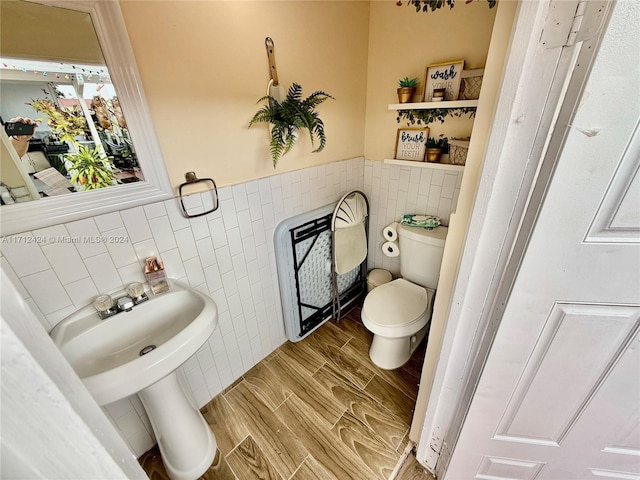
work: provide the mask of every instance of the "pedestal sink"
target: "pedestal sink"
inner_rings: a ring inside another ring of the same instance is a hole
[[[195,353],[207,340],[218,324],[217,307],[211,298],[176,281],[171,279],[171,291],[156,296],[148,292],[149,300],[135,306],[132,310],[119,313],[102,321],[92,306],[84,307],[63,320],[51,331],[51,337],[99,405],[105,405],[134,394],[138,394],[150,419],[167,472],[172,480],[194,480],[208,469],[216,454],[216,441],[208,425],[195,405],[188,400],[179,384],[176,369]]]

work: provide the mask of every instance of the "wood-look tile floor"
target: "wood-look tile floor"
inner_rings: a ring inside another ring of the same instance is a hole
[[[401,368],[393,371],[382,370],[371,362],[368,353],[372,335],[360,322],[360,308],[355,308],[337,324],[330,321],[298,343],[287,342],[255,366],[201,409],[216,438],[219,450],[212,465],[201,478],[208,480],[386,480],[392,472],[408,442],[408,432],[412,416],[425,349],[425,344],[420,345],[409,362]],[[168,480],[157,446],[138,459],[151,480]],[[403,466],[397,480],[432,480],[411,454]]]

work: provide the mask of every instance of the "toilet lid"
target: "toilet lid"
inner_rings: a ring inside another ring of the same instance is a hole
[[[427,309],[429,298],[425,288],[400,278],[389,283],[384,284],[374,289],[365,299],[363,306],[363,313],[369,320],[378,325],[385,326],[398,326],[410,323],[421,317]]]

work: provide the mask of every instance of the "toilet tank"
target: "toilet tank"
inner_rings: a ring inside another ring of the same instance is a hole
[[[401,273],[402,277],[412,282],[431,289],[436,289],[438,282],[446,236],[448,231],[447,227],[440,226],[430,230],[424,228],[399,225],[398,229]]]

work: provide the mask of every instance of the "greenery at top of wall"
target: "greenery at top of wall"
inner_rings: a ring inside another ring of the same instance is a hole
[[[455,0],[409,0],[407,5],[413,5],[417,12],[423,12],[434,11],[443,7],[446,5],[451,9],[454,8]],[[490,8],[494,8],[498,0],[486,0]],[[465,0],[465,4],[471,3],[475,0]],[[399,0],[395,3],[399,6],[403,3]]]
[[[456,117],[460,117],[463,115],[468,114],[470,118],[475,116],[476,109],[469,107],[461,107],[459,108],[444,108],[436,109],[414,110],[409,109],[403,110],[398,110],[396,119],[399,124],[402,119],[406,120],[408,125],[420,125],[424,124],[427,125],[437,120],[441,123],[444,123],[446,116]]]
[[[275,168],[280,158],[291,150],[297,139],[299,130],[308,129],[312,146],[317,136],[319,143],[318,147],[311,153],[322,151],[326,144],[326,140],[323,123],[314,107],[333,97],[322,91],[316,91],[306,98],[302,100],[302,87],[294,82],[289,89],[285,99],[281,101],[270,95],[259,98],[258,103],[266,100],[267,104],[258,110],[249,123],[249,127],[256,123],[269,123],[271,128],[270,150],[274,168]]]

